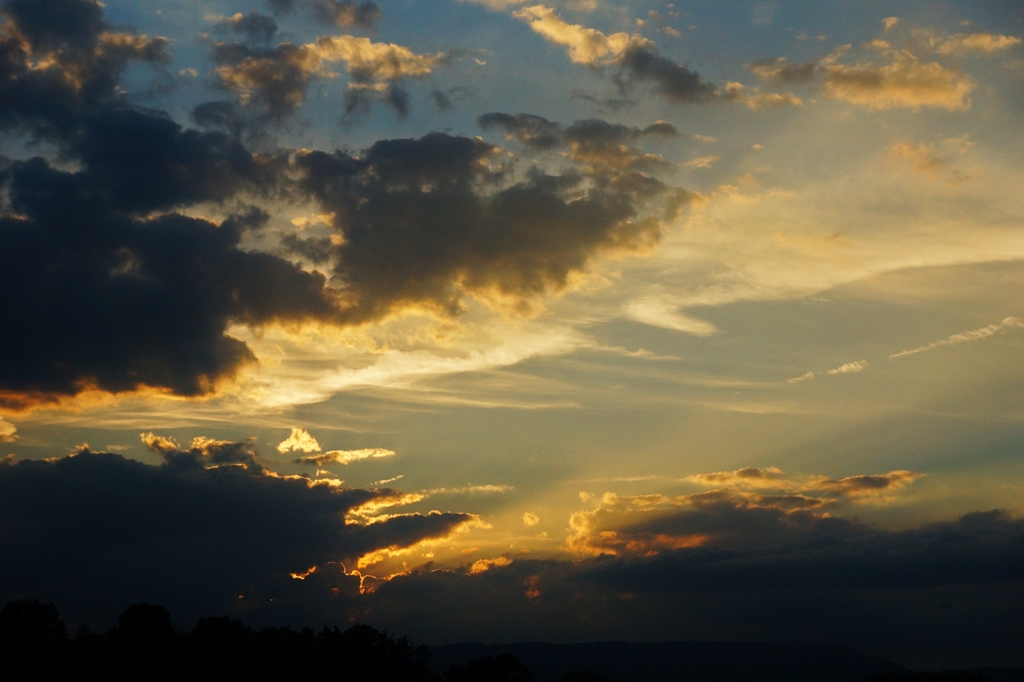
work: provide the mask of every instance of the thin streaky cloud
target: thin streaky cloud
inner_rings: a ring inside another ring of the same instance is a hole
[[[1018,317],[1007,317],[999,323],[989,325],[978,329],[966,331],[951,335],[945,339],[927,344],[913,349],[903,351],[890,355],[889,360],[928,351],[940,347],[953,346],[990,337],[1000,332],[1014,328],[1024,328],[1024,323]]]

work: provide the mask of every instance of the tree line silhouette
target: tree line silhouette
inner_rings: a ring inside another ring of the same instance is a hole
[[[55,605],[34,600],[11,600],[0,611],[0,679],[13,681],[90,678],[119,682],[127,680],[249,682],[275,681],[400,682],[532,682],[535,676],[518,658],[508,653],[476,659],[440,674],[431,669],[429,648],[414,645],[405,637],[399,638],[359,623],[345,630],[325,627],[319,632],[281,627],[256,630],[230,617],[202,617],[189,633],[178,632],[173,626],[168,610],[160,605],[132,604],[119,616],[117,625],[102,634],[91,633],[84,625],[72,639]],[[864,682],[993,682],[988,678],[965,672],[931,672],[889,673],[867,677]],[[614,682],[592,671],[579,671],[562,675],[557,682]],[[679,680],[687,679],[684,661],[680,661]]]
[[[0,611],[0,679],[12,681],[87,678],[121,681],[244,681],[433,682],[531,682],[533,675],[516,657],[507,654],[471,661],[463,666],[453,666],[442,676],[429,667],[429,649],[365,625],[355,625],[343,631],[335,628],[293,630],[287,627],[255,629],[228,617],[201,618],[189,633],[176,632],[169,613],[162,605],[132,604],[119,617],[116,625],[103,634],[94,634],[83,626],[72,639],[55,605],[34,600],[10,600]],[[564,676],[561,682],[612,682],[585,671]]]

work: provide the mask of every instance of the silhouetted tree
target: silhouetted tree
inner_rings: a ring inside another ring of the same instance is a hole
[[[46,678],[61,666],[69,648],[70,642],[65,624],[54,604],[41,602],[37,600],[11,600],[0,611],[0,659],[7,674],[0,674],[0,677],[23,678]]]

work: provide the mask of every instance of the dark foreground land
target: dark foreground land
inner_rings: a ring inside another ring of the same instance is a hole
[[[938,673],[915,673],[882,658],[868,656],[846,647],[795,643],[735,643],[709,642],[550,644],[532,643],[501,645],[459,644],[427,648],[360,624],[344,630],[324,627],[321,631],[274,628],[255,630],[231,618],[203,618],[189,633],[176,632],[166,608],[139,603],[124,610],[115,627],[100,635],[83,628],[71,638],[55,606],[32,600],[10,601],[0,612],[0,680],[176,680],[260,681],[421,682],[862,682],[1024,682],[1024,669],[991,669]]]

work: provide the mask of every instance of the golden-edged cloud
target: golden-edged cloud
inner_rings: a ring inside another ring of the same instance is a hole
[[[908,56],[900,56],[887,64],[858,63],[854,64],[831,63],[823,67],[825,97],[875,109],[907,108],[916,109],[931,107],[952,110],[966,110],[972,106],[968,96],[976,86],[971,77],[954,68],[944,66],[936,62],[923,62]]]
[[[290,451],[317,452],[321,450],[320,445],[317,440],[306,431],[299,428],[292,428],[290,435],[277,446],[278,452],[285,453]]]
[[[973,33],[969,34],[961,33],[933,38],[931,42],[937,54],[946,55],[961,55],[973,53],[988,54],[1005,51],[1022,43],[1022,38],[1013,36],[985,33]]]
[[[595,29],[568,23],[561,19],[554,9],[541,5],[535,5],[516,11],[513,16],[528,23],[532,29],[552,42],[567,47],[570,59],[574,62],[592,67],[617,63],[623,58],[627,50],[632,47],[653,47],[653,43],[638,34],[630,34],[623,32],[607,35]]]
[[[0,417],[0,443],[11,443],[19,440],[19,436],[17,434],[17,429],[15,425],[7,421],[2,417]]]
[[[380,448],[366,448],[355,450],[333,450],[314,455],[305,456],[295,460],[296,463],[313,464],[320,466],[335,463],[345,465],[362,460],[392,457],[396,454],[391,450]]]

